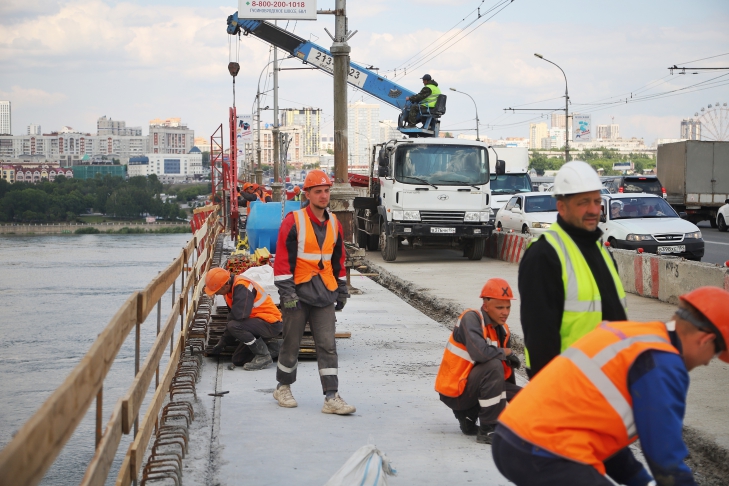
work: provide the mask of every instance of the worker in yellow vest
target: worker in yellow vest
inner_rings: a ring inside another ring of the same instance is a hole
[[[520,317],[525,341],[525,365],[530,379],[553,359],[578,339],[592,330],[603,320],[616,321],[626,320],[626,296],[612,256],[601,243],[602,231],[598,228],[602,201],[600,190],[603,186],[595,170],[586,162],[572,161],[563,165],[555,176],[554,193],[558,214],[557,221],[538,239],[530,244],[519,266],[518,282],[520,295],[530,297],[522,300]]]
[[[424,86],[418,94],[412,96],[406,97],[406,101],[410,101],[410,106],[408,112],[408,128],[414,128],[421,118],[422,111],[421,107],[433,108],[436,104],[438,97],[441,93],[438,83],[432,79],[431,75],[426,74],[421,78]]]
[[[682,434],[689,380],[688,372],[701,365],[707,365],[715,357],[729,363],[729,292],[716,287],[701,287],[680,297],[678,308],[670,322],[603,322],[594,330],[574,343],[538,373],[501,414],[493,441],[493,457],[500,472],[513,483],[526,486],[577,485],[608,486],[613,484],[605,475],[621,485],[695,486],[693,474],[684,461],[688,453]],[[634,457],[628,446],[638,439],[653,478]],[[715,398],[704,394],[705,401],[713,402],[724,400],[726,391],[717,386]]]
[[[283,325],[281,313],[276,306],[271,297],[258,283],[241,275],[235,276],[223,268],[212,268],[206,275],[206,281],[205,291],[208,296],[223,295],[229,308],[226,329],[217,345],[206,353],[210,356],[219,355],[227,345],[233,344],[237,339],[240,343],[233,356],[233,363],[238,361],[237,357],[241,355],[247,348],[253,355],[253,360],[243,365],[244,370],[250,371],[263,369],[272,364],[272,356],[264,339],[278,337],[282,331]]]
[[[447,343],[435,383],[435,390],[440,393],[440,398],[454,413],[459,422],[461,431],[466,435],[477,435],[477,442],[490,444],[495,429],[497,418],[507,404],[521,388],[517,386],[513,369],[520,368],[520,362],[511,349],[510,331],[506,321],[510,313],[511,303],[514,298],[511,288],[504,279],[492,278],[486,282],[480,294],[483,301],[481,309],[468,309],[461,314]],[[475,423],[478,418],[478,429]]]

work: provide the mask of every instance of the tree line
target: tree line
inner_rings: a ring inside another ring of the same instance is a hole
[[[582,160],[587,162],[596,169],[603,168],[603,175],[618,175],[623,173],[613,170],[613,164],[617,162],[624,162],[631,161],[633,162],[636,173],[643,173],[644,170],[655,168],[656,163],[654,159],[647,157],[643,154],[635,154],[621,155],[617,149],[598,148],[594,150],[585,149],[581,155],[571,155],[570,160]],[[564,159],[560,157],[552,158],[548,157],[548,152],[531,151],[529,156],[530,160],[529,168],[535,170],[539,175],[543,175],[546,170],[558,170],[565,163]]]
[[[94,212],[120,218],[137,218],[147,214],[168,219],[186,218],[186,213],[173,201],[163,202],[160,197],[163,187],[156,175],[132,177],[128,179],[108,175],[103,177],[98,176],[93,179],[76,179],[59,176],[52,182],[45,180],[36,184],[21,182],[11,184],[0,178],[0,222],[65,222],[76,221],[79,215]]]

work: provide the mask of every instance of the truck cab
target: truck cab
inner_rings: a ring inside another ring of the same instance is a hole
[[[393,140],[374,146],[371,167],[371,182],[367,198],[355,198],[355,206],[359,244],[371,250],[379,248],[386,262],[396,260],[398,249],[423,247],[460,248],[469,259],[476,260],[482,259],[486,240],[493,229],[491,209],[489,149],[484,143],[462,140],[437,138],[426,139]]]
[[[491,207],[495,215],[515,194],[530,192],[533,191],[531,179],[528,172],[529,161],[528,156],[528,149],[520,147],[490,147],[491,151],[497,154],[499,160],[504,160],[505,164],[505,174],[496,175],[495,164],[492,165],[491,182],[491,188],[492,200]]]

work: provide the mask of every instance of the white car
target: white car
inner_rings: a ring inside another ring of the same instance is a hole
[[[636,250],[641,247],[645,253],[668,254],[684,257],[691,260],[700,261],[704,254],[705,246],[700,229],[694,224],[680,218],[673,208],[660,196],[649,194],[612,194],[601,198],[603,202],[599,226],[604,234],[602,238],[615,248]]]
[[[496,227],[505,230],[512,230],[526,234],[540,235],[553,223],[557,220],[556,200],[551,193],[539,192],[531,192],[513,196],[504,207],[499,210],[496,216]]]
[[[716,223],[719,231],[726,232],[729,228],[729,199],[726,199],[725,202],[726,204],[720,207],[717,213]]]

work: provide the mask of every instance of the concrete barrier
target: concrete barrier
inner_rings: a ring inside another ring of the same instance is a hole
[[[513,263],[519,263],[532,236],[522,235],[524,234],[500,232],[492,232],[492,236],[486,241],[486,247],[485,256]]]

